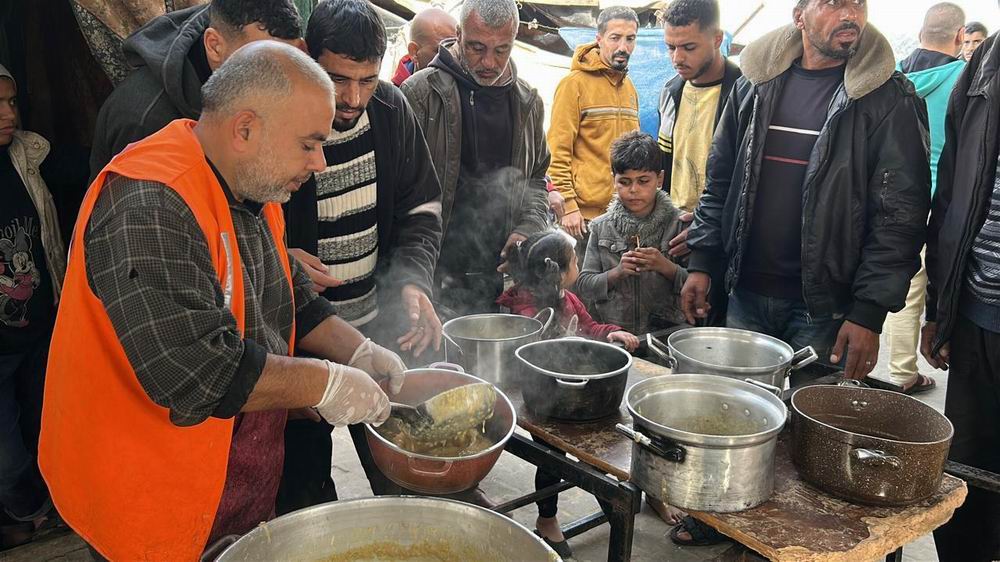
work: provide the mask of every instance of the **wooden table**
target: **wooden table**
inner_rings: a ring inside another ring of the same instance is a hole
[[[753,509],[729,514],[695,512],[691,515],[772,560],[781,561],[852,562],[878,559],[898,552],[902,546],[930,532],[950,519],[953,512],[965,500],[966,486],[962,480],[945,474],[939,492],[924,502],[906,508],[883,508],[860,506],[835,499],[803,482],[791,462],[789,434],[786,430],[779,438],[776,465],[775,493],[769,501]],[[626,484],[629,477],[632,442],[614,429],[616,423],[631,424],[631,418],[623,405],[616,416],[589,423],[564,423],[534,416],[524,408],[520,393],[515,390],[508,393],[517,410],[519,426],[558,450],[574,456],[583,464]],[[668,369],[637,358],[627,380],[629,386],[647,378],[669,373]],[[513,447],[523,454],[526,441],[535,447],[540,447],[524,438]],[[507,503],[515,508],[526,503],[516,500]],[[609,559],[627,559],[628,555],[612,557],[609,550]],[[539,495],[524,496],[535,502]],[[631,541],[631,523],[627,537]]]

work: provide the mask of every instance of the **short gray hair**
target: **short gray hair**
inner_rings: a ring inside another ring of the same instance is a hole
[[[513,22],[519,23],[519,14],[515,0],[464,0],[460,15],[460,21],[463,26],[471,15],[476,12],[488,27],[495,29],[502,28]],[[515,34],[517,26],[515,24]]]
[[[921,30],[921,37],[923,41],[931,45],[944,45],[954,40],[959,30],[965,28],[965,15],[963,9],[958,5],[948,2],[943,2],[931,6],[926,13]]]
[[[277,41],[266,40],[252,42],[237,50],[213,73],[201,89],[203,112],[207,116],[228,114],[248,108],[247,103],[257,99],[279,99],[291,94],[293,81],[299,79],[318,88],[328,90],[333,96],[334,86],[330,78],[320,65],[299,49]]]

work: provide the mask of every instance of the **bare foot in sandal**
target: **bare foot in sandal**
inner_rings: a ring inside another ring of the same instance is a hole
[[[669,525],[676,525],[680,524],[687,513],[677,508],[646,494],[646,503],[652,508],[663,521]]]

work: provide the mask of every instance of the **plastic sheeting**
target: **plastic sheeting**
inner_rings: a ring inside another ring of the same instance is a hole
[[[635,49],[629,61],[629,75],[637,90],[639,98],[640,128],[656,138],[659,124],[658,109],[660,94],[665,83],[676,74],[671,63],[661,28],[645,28],[639,30]],[[596,30],[592,28],[560,28],[559,35],[574,49],[581,44],[594,41],[596,36]],[[727,57],[733,36],[726,32],[721,49],[723,55]]]

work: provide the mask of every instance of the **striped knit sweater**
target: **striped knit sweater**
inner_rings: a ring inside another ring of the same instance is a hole
[[[966,298],[962,300],[962,313],[983,329],[994,332],[1000,332],[1000,162],[998,162],[997,177],[995,181],[987,217],[980,231],[973,242],[966,278]]]
[[[346,131],[334,131],[323,145],[328,168],[316,175],[318,226],[318,256],[327,267],[330,275],[342,281],[343,285],[325,290],[323,294],[334,306],[338,316],[356,327],[366,324],[377,316],[378,307],[374,273],[378,256],[378,235],[376,209],[377,183],[373,135],[366,110],[353,129]]]

